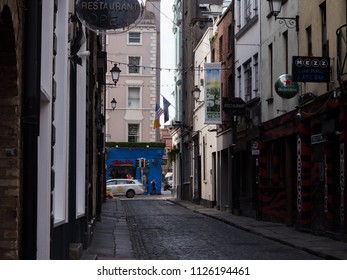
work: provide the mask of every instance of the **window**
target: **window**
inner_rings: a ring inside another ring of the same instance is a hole
[[[270,76],[270,98],[274,97],[273,96],[273,85],[272,87],[273,83],[273,48],[271,43],[268,48],[269,54],[269,62],[270,70],[269,68],[270,72],[269,70]]]
[[[128,108],[140,108],[140,88],[138,87],[129,87],[128,90]]]
[[[140,66],[139,68],[140,62],[140,57],[138,56],[129,56],[128,59],[128,69],[129,73],[135,74],[139,74],[140,72]]]
[[[308,26],[306,30],[307,44],[307,55],[309,56],[313,56],[312,49],[312,29],[310,25],[309,28]]]
[[[324,2],[320,5],[321,15],[321,25],[322,43],[322,56],[324,56],[328,57],[329,55],[327,30],[326,11],[326,2]]]
[[[139,32],[129,32],[128,35],[128,43],[131,44],[140,44],[141,42],[141,33]]]
[[[259,82],[259,70],[258,59],[258,55],[255,55],[253,58],[254,77],[254,90],[256,98],[258,96]]]
[[[245,101],[249,101],[252,97],[252,72],[251,61],[244,63],[244,73],[245,91]]]
[[[223,62],[223,37],[222,35],[219,39],[219,61],[222,62]]]
[[[254,6],[253,11],[254,9],[254,14],[257,15],[258,13],[258,0],[252,0],[254,1],[254,5],[253,3]]]
[[[229,75],[228,80],[228,91],[227,96],[230,97],[235,97],[234,94],[234,74],[230,74],[232,75]]]
[[[321,23],[322,49],[322,56],[325,57],[329,57],[329,43],[327,31],[328,27],[327,26],[327,12],[326,3],[325,1],[320,5],[321,15]],[[327,90],[329,90],[329,83],[327,83],[326,86]]]
[[[251,5],[251,0],[245,0],[244,3],[245,7],[244,5],[244,11],[245,23],[248,23],[251,19],[251,9],[252,3]]]
[[[289,73],[289,58],[288,41],[288,31],[285,31],[283,34],[284,53],[285,69],[285,73]]]
[[[241,26],[241,2],[242,1],[238,0],[237,5],[238,14],[237,17],[237,27],[240,28]]]
[[[133,142],[131,143],[138,142],[139,142],[140,138],[139,140],[139,124],[128,124],[128,142]]]
[[[238,97],[241,97],[241,92],[242,84],[241,77],[242,79],[241,74],[241,67],[238,67],[237,71],[238,85]]]
[[[234,38],[233,37],[233,29],[231,23],[228,27],[228,55],[231,54],[232,50],[233,42]]]

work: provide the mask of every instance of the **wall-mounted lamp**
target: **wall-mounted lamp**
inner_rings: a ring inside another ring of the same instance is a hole
[[[299,30],[299,18],[298,14],[296,17],[278,17],[279,13],[280,15],[282,4],[282,0],[268,0],[270,8],[271,16],[272,14],[275,18],[276,21],[278,19],[280,24],[284,24],[283,23],[289,28],[293,28],[296,27],[296,31],[298,32]]]
[[[114,67],[110,70],[112,77],[112,79],[115,85],[116,85],[119,79],[120,73],[121,71],[117,65],[118,64],[114,64]]]
[[[200,95],[201,91],[197,85],[196,85],[192,92],[195,100],[197,102],[202,102],[204,101],[199,101],[200,97]]]
[[[117,102],[114,97],[111,102],[111,106],[112,110],[115,110],[117,103]]]
[[[115,110],[117,105],[117,101],[115,99],[114,97],[110,103],[111,103],[111,108],[110,109],[106,108],[106,110],[113,110],[114,111]]]

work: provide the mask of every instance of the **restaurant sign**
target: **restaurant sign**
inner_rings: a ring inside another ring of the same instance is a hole
[[[139,0],[76,0],[76,13],[81,22],[89,29],[99,32],[112,31],[120,33],[128,30],[130,25],[136,25],[142,18],[144,7]]]
[[[245,116],[246,114],[246,103],[242,100],[244,99],[237,97],[233,97],[235,98],[227,99],[223,99],[223,109],[231,115],[236,116]]]

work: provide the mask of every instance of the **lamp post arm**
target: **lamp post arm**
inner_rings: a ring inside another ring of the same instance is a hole
[[[282,24],[284,23],[287,27],[293,29],[291,28],[296,28],[297,33],[299,30],[299,16],[293,17],[281,17],[275,16],[275,20],[279,20],[279,23]]]

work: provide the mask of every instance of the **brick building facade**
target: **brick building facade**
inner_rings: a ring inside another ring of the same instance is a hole
[[[0,0],[0,35],[1,39],[0,48],[0,75],[1,79],[0,100],[0,221],[0,259],[16,259],[20,257],[21,232],[23,227],[22,220],[22,211],[23,205],[22,198],[23,194],[22,183],[22,174],[21,169],[23,155],[22,142],[22,131],[21,122],[22,112],[23,70],[23,37],[24,21],[22,13],[17,8],[23,5],[22,1],[18,1]]]

